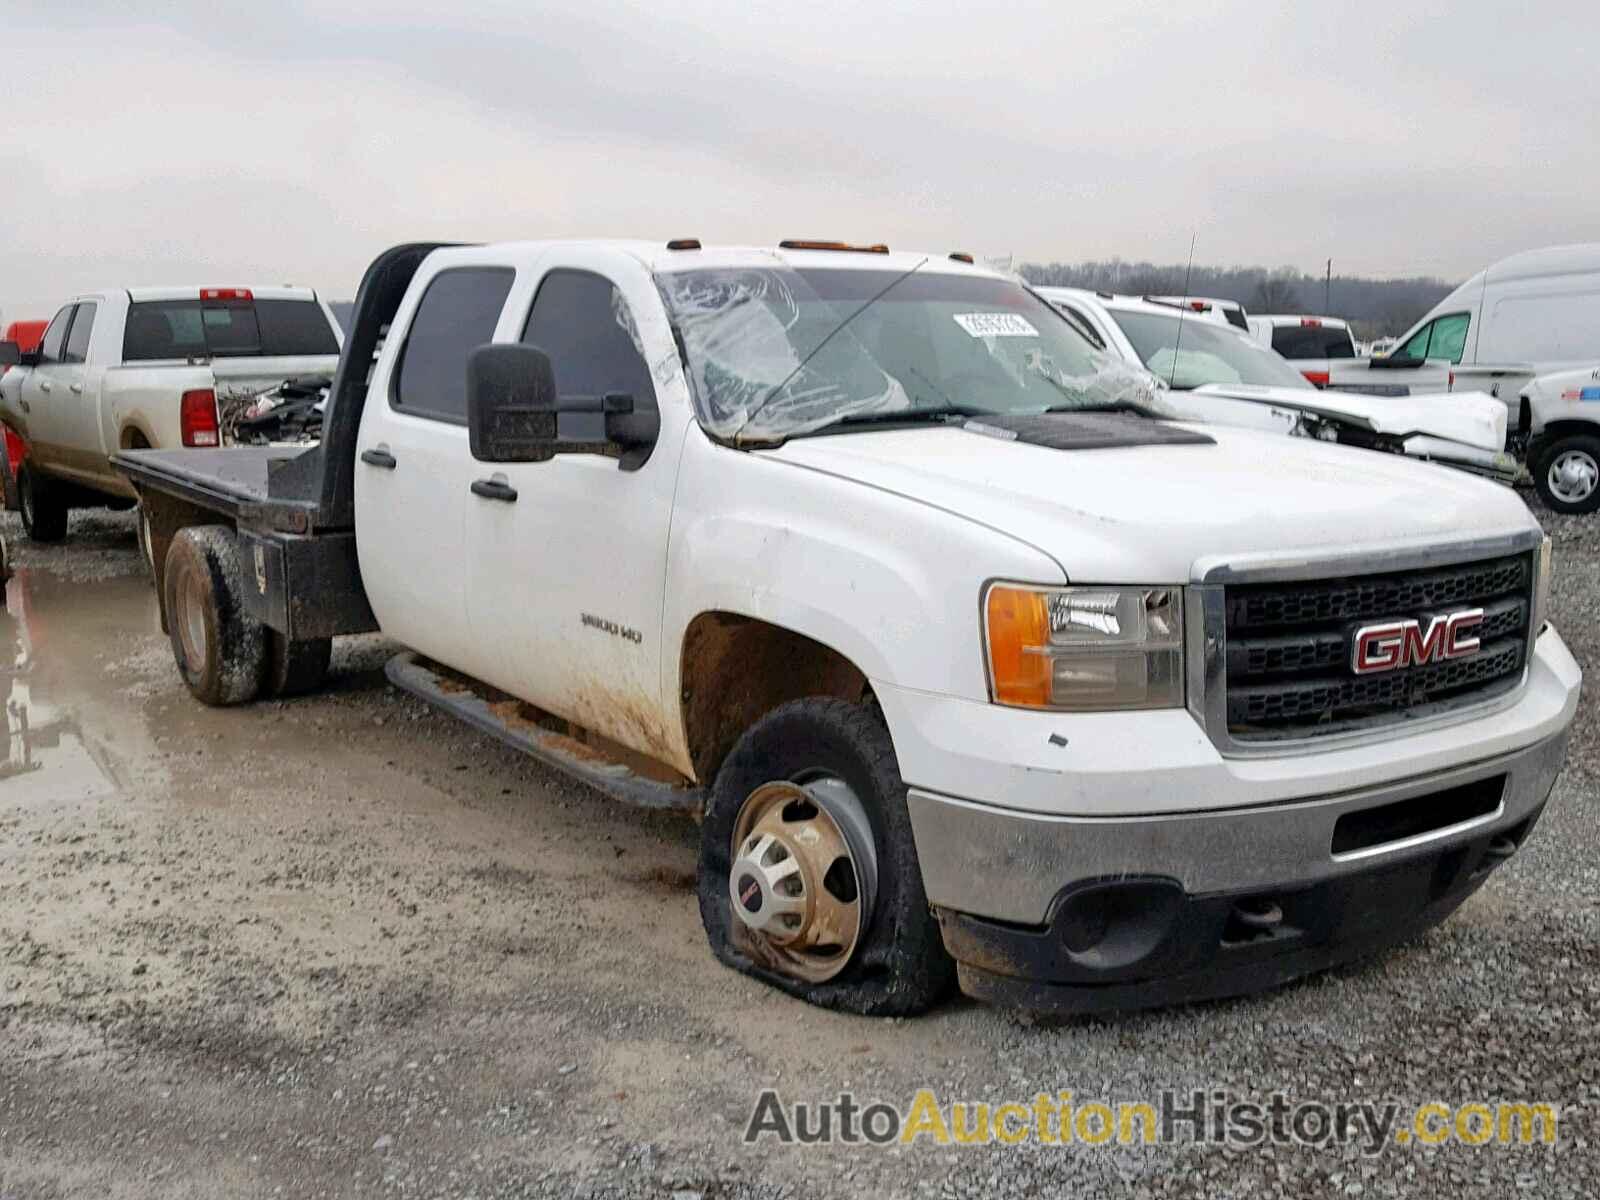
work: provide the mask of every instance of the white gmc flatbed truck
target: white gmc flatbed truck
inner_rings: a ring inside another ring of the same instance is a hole
[[[233,418],[249,399],[293,376],[330,373],[337,365],[341,335],[330,309],[308,288],[259,286],[218,288],[182,287],[111,289],[79,295],[59,310],[34,351],[23,355],[13,343],[0,343],[0,363],[13,367],[0,375],[0,421],[21,437],[26,451],[16,480],[22,521],[31,541],[54,542],[66,536],[69,509],[82,506],[131,506],[135,492],[109,460],[120,449],[225,446]]]
[[[1167,1004],[1254,990],[1389,947],[1444,919],[1525,843],[1561,770],[1582,680],[1544,612],[1550,543],[1512,490],[1394,455],[1164,418],[1147,374],[1114,364],[1021,282],[951,256],[920,256],[824,243],[718,250],[691,240],[395,247],[367,270],[317,448],[133,451],[116,457],[150,513],[163,617],[182,675],[199,700],[218,705],[315,686],[334,635],[380,630],[406,648],[387,667],[396,684],[626,801],[688,810],[702,820],[698,902],[717,958],[808,1001],[864,1014],[914,1014],[960,986],[975,997],[1036,1011],[1081,1012]]]

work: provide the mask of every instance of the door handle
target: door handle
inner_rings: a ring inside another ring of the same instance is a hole
[[[472,493],[483,498],[509,503],[515,503],[519,494],[503,477],[475,480],[469,487]]]
[[[394,470],[397,465],[397,459],[384,447],[370,449],[364,450],[360,456],[362,462],[368,465],[387,470]]]
[[[81,395],[85,389],[82,383],[74,383],[70,385],[70,390],[75,394]]]
[[[27,413],[31,412],[30,404],[25,400],[19,400],[19,404],[22,412]]]

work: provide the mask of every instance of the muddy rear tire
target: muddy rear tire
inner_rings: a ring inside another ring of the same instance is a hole
[[[783,704],[752,726],[738,742],[717,774],[702,827],[698,890],[702,921],[713,951],[724,964],[819,1006],[866,1015],[912,1015],[928,1010],[954,991],[956,973],[929,907],[914,846],[906,796],[890,737],[880,718],[865,707],[830,698],[811,698]],[[842,936],[814,951],[805,934],[820,901],[846,917]],[[832,839],[831,862],[807,862],[808,848]],[[770,903],[779,916],[762,930],[751,926]],[[788,789],[794,800],[772,807],[774,789]],[[834,819],[821,821],[808,808],[831,810]],[[745,916],[735,915],[736,892],[745,903]],[[783,875],[791,856],[803,869]],[[784,838],[785,824],[792,824],[800,836]],[[808,914],[802,918],[777,912],[784,907]]]
[[[201,526],[182,529],[171,543],[164,565],[164,602],[172,647],[179,670],[192,695],[206,705],[221,706],[247,703],[261,691],[267,662],[267,629],[244,610],[242,603],[241,573],[235,532],[225,526]]]
[[[60,488],[35,470],[25,461],[19,466],[18,490],[20,514],[25,531],[32,541],[42,543],[58,543],[66,537],[69,510],[62,497]]]
[[[290,697],[316,690],[325,682],[331,657],[332,638],[300,639],[292,640],[270,628],[266,630],[267,644],[267,662],[263,693],[276,697]]]

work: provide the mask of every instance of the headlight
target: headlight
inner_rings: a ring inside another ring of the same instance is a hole
[[[1553,546],[1551,537],[1546,535],[1536,556],[1535,579],[1531,631],[1536,638],[1547,617],[1549,592],[1552,568]]]
[[[991,690],[995,703],[1021,707],[1092,711],[1182,707],[1184,702],[1182,592],[1181,588],[1119,587],[1031,588],[996,583],[990,586],[984,602]]]

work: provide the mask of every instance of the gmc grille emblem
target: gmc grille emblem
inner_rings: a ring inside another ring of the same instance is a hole
[[[1352,650],[1352,671],[1358,675],[1373,674],[1409,667],[1470,657],[1479,652],[1481,643],[1475,632],[1484,622],[1484,609],[1475,608],[1429,617],[1425,626],[1417,619],[1396,620],[1364,626],[1355,631]]]

